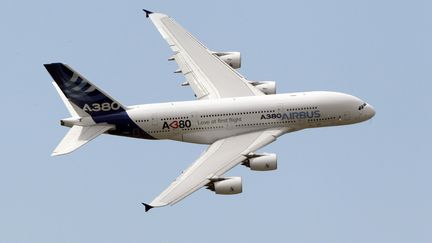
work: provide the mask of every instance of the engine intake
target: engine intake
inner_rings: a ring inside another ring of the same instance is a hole
[[[249,83],[261,91],[265,94],[267,95],[276,94],[276,82],[274,81],[249,81]]]
[[[237,69],[241,67],[241,53],[239,52],[213,52],[213,54],[217,56],[223,61],[233,68],[233,69]]]
[[[277,168],[277,155],[272,153],[273,154],[269,154],[265,153],[266,154],[253,154],[249,156],[249,158],[242,164],[244,165],[255,171],[265,171],[276,170]]]
[[[207,189],[213,191],[217,194],[226,195],[238,194],[242,192],[242,178],[240,177],[227,177],[225,178],[219,178],[207,184]]]

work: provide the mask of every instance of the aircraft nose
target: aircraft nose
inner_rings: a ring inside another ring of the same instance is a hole
[[[376,113],[376,112],[373,106],[372,106],[368,104],[365,108],[366,109],[366,113],[369,119],[373,117]]]

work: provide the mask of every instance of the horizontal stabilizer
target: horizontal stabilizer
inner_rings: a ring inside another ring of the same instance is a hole
[[[70,129],[66,135],[55,149],[51,155],[54,156],[63,155],[72,152],[85,144],[103,133],[115,127],[114,125],[107,125],[105,124],[103,125],[81,126],[75,125]]]

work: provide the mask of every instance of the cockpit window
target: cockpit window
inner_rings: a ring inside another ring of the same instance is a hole
[[[368,104],[364,103],[358,107],[358,111],[359,110],[365,109],[363,108]]]

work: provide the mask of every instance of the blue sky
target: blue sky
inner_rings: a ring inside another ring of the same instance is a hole
[[[166,1],[21,1],[3,0],[0,4],[0,57],[2,92],[0,97],[4,110],[1,115],[2,143],[0,166],[0,243],[31,242],[222,242],[325,242],[334,243],[359,242],[424,243],[432,241],[431,132],[431,101],[432,31],[431,3],[427,1],[343,1],[339,0],[321,1]],[[191,90],[180,86],[184,79],[181,75],[171,73],[177,68],[175,63],[165,61],[172,53],[152,24],[143,16],[142,8],[163,12],[173,17],[212,50],[242,52],[242,74],[252,80],[277,80],[278,92],[329,90],[349,93],[368,101],[376,108],[377,114],[371,121],[351,126],[307,130],[286,135],[262,151],[278,153],[280,167],[276,172],[258,173],[239,166],[227,175],[243,176],[245,193],[235,196],[218,196],[203,189],[174,206],[156,209],[146,214],[140,202],[148,202],[161,192],[178,174],[198,157],[205,146],[167,141],[146,141],[104,135],[72,154],[54,158],[49,155],[68,129],[59,126],[59,119],[69,116],[51,84],[51,78],[41,64],[60,61],[70,65],[126,105],[194,99]]]

